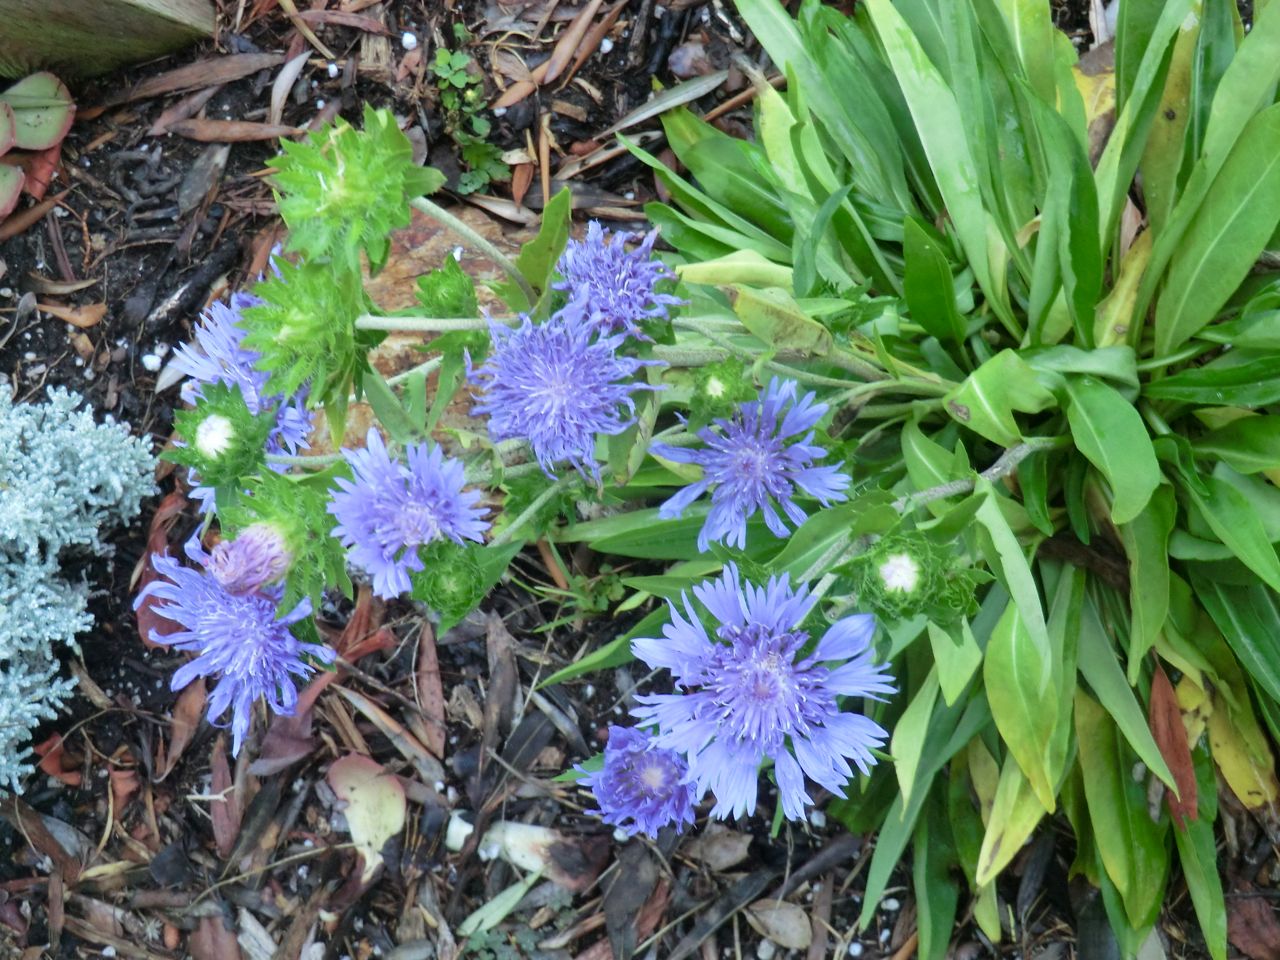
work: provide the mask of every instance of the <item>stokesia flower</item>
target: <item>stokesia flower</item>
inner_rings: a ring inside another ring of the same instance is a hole
[[[696,434],[706,445],[703,450],[652,444],[651,452],[670,461],[698,464],[704,475],[661,505],[660,516],[674,518],[710,488],[712,492],[710,510],[699,535],[698,548],[704,552],[713,540],[744,548],[748,518],[762,511],[767,527],[778,537],[788,536],[789,529],[774,507],[774,502],[797,527],[808,517],[792,498],[797,488],[825,505],[845,500],[850,478],[839,470],[843,464],[814,466],[812,462],[826,456],[826,450],[813,444],[813,429],[829,408],[825,403],[815,403],[815,395],[809,392],[797,401],[796,382],[772,379],[762,397],[742,404],[731,419],[720,418]]]
[[[543,323],[535,325],[526,314],[516,328],[490,322],[493,350],[483,366],[469,373],[469,378],[484,389],[481,401],[472,412],[489,417],[488,430],[493,440],[526,439],[543,471],[552,476],[553,464],[568,462],[584,475],[600,476],[593,452],[596,435],[618,435],[631,425],[635,406],[632,391],[657,389],[632,379],[640,368],[657,363],[618,355],[616,351],[626,338],[623,334],[594,338],[596,330],[583,299],[576,299]]]
[[[569,240],[556,268],[565,279],[554,284],[556,289],[572,291],[571,296],[586,296],[588,308],[606,333],[624,332],[637,337],[644,337],[638,325],[643,319],[666,318],[669,306],[685,303],[679,297],[654,291],[657,282],[675,278],[662,262],[653,257],[652,252],[658,232],[655,228],[646,234],[635,249],[628,251],[625,244],[636,235],[615,232],[609,240],[598,221],[590,221],[585,241]]]
[[[483,494],[476,490],[464,491],[464,468],[460,461],[446,457],[436,444],[410,444],[406,449],[407,466],[391,458],[377,430],[370,428],[364,449],[343,451],[355,479],[338,478],[327,509],[339,522],[332,532],[348,550],[348,560],[371,576],[375,595],[391,599],[410,590],[409,572],[424,569],[418,548],[444,537],[461,545],[465,539],[480,542],[490,524],[482,518],[486,509],[474,506]]]
[[[736,567],[729,563],[721,577],[694,587],[694,593],[718,623],[712,637],[702,625],[687,596],[683,599],[687,618],[671,603],[671,621],[661,638],[633,640],[632,652],[652,668],[668,669],[674,677],[677,693],[642,696],[632,713],[644,723],[658,725],[657,746],[685,753],[698,799],[710,790],[716,801],[711,815],[721,818],[754,813],[760,763],[771,759],[785,816],[799,820],[810,800],[805,788],[806,776],[841,798],[851,774],[850,759],[865,775],[876,760],[870,750],[884,744],[888,733],[868,717],[841,711],[839,697],[873,697],[894,692],[891,677],[871,660],[875,618],[862,613],[843,618],[830,627],[808,655],[802,655],[810,636],[798,627],[818,600],[804,589],[792,590],[786,577],[770,579],[764,588],[740,581]]]
[[[292,563],[292,556],[282,535],[274,525],[266,523],[256,523],[244,529],[235,539],[221,541],[204,557],[198,558],[210,573],[229,593],[239,595],[253,592],[282,579]]]
[[[651,735],[637,729],[611,725],[603,759],[603,768],[589,773],[579,766],[575,769],[586,774],[580,782],[592,790],[600,809],[587,812],[600,815],[604,822],[620,828],[630,835],[642,833],[655,838],[662,827],[674,823],[678,833],[694,821],[694,787],[685,779],[688,769],[684,758],[676,752],[657,746]]]
[[[151,612],[180,625],[182,629],[166,635],[152,629],[149,640],[197,655],[178,670],[171,679],[171,690],[178,691],[199,677],[219,677],[209,699],[209,719],[214,722],[230,711],[234,755],[238,753],[251,725],[253,704],[262,699],[276,715],[292,716],[298,699],[295,678],[307,679],[316,669],[309,659],[330,664],[336,655],[326,646],[300,641],[289,628],[311,614],[311,603],[306,598],[282,617],[277,609],[283,593],[279,587],[238,594],[231,593],[208,571],[185,566],[173,556],[154,554],[151,562],[160,576],[146,585],[134,600],[135,611],[150,598],[158,599]],[[209,559],[197,542],[188,544],[187,553],[200,563]]]

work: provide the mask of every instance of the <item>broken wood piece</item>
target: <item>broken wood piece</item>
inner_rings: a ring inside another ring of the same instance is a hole
[[[0,0],[0,75],[16,78],[45,67],[65,78],[97,76],[124,65],[164,55],[213,34],[215,26],[215,9],[210,0]]]

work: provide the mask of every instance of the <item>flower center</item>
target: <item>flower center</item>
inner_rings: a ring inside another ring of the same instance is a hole
[[[234,427],[228,418],[219,414],[212,414],[201,421],[196,430],[195,445],[201,454],[211,459],[216,459],[231,446],[235,433]]]
[[[435,511],[430,505],[419,503],[410,503],[403,506],[396,520],[396,525],[404,543],[410,546],[417,546],[428,543],[438,538],[441,533],[441,526]]]
[[[667,787],[668,772],[660,762],[649,761],[638,772],[641,783],[650,791],[655,793]]]
[[[892,554],[878,567],[878,573],[886,590],[909,593],[914,591],[919,580],[919,566],[911,556],[905,553]]]

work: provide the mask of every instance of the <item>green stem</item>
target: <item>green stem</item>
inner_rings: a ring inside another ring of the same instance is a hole
[[[538,298],[528,281],[513,262],[491,243],[462,221],[438,205],[424,197],[419,197],[410,201],[412,206],[436,220],[472,244],[506,272],[513,282],[521,289],[530,305],[536,304]]]
[[[366,314],[357,318],[355,325],[357,329],[407,332],[440,333],[464,330],[488,330],[490,321],[485,318],[434,318],[411,316],[383,316]],[[504,322],[505,318],[495,318],[495,322]]]
[[[436,356],[408,370],[388,378],[386,382],[390,386],[394,386],[404,382],[420,373],[427,377],[438,368],[443,361],[443,356]]]
[[[270,454],[265,455],[266,462],[282,465],[320,468],[342,460],[343,456],[339,454],[296,455]]]
[[[969,492],[975,488],[978,478],[991,482],[1012,474],[1023,460],[1038,452],[1065,447],[1071,443],[1066,437],[1034,438],[1007,449],[991,467],[976,476],[956,480],[901,497],[892,504],[899,513],[904,513],[934,501]]]
[[[499,546],[512,540],[516,531],[533,519],[540,510],[556,495],[566,489],[575,478],[571,475],[565,475],[544,490],[512,522],[490,541],[489,546]]]

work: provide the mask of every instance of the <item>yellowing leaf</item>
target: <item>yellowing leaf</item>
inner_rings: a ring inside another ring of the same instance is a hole
[[[1013,859],[1047,812],[1011,755],[1006,760],[1002,769],[989,824],[983,839],[975,882],[981,887],[991,882]]]
[[[753,249],[744,249],[710,260],[675,266],[675,272],[684,282],[715,285],[721,284],[742,283],[760,287],[779,287],[790,293],[792,289],[793,275],[792,268],[774,263]]]
[[[394,775],[387,773],[380,764],[365,756],[350,754],[334,762],[327,775],[328,783],[340,801],[345,803],[343,810],[351,836],[362,856],[364,864],[362,880],[368,883],[382,863],[381,851],[385,843],[404,828],[406,816],[406,801],[404,789]]]
[[[1227,783],[1242,803],[1251,810],[1268,810],[1275,816],[1277,801],[1280,797],[1280,785],[1277,781],[1273,754],[1247,700],[1239,698],[1235,708],[1215,692],[1212,696],[1212,711],[1208,718],[1208,730],[1213,758]]]

